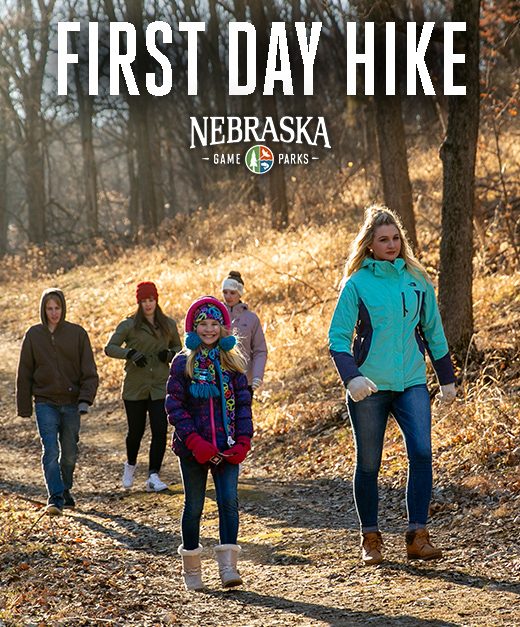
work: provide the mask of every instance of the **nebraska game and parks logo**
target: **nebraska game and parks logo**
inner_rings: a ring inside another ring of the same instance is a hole
[[[265,145],[255,145],[248,150],[245,157],[245,162],[248,169],[255,174],[263,174],[269,171],[272,167],[274,163],[274,156],[272,151]]]
[[[190,116],[191,138],[190,149],[204,148],[204,155],[200,158],[215,165],[228,166],[244,165],[254,174],[264,174],[270,171],[275,164],[288,166],[307,165],[312,161],[320,159],[320,149],[330,149],[331,147],[324,118],[309,116],[284,116],[277,121],[271,117],[261,118],[254,116],[206,116],[202,117]],[[266,142],[286,144],[275,152]],[[242,144],[236,151],[230,149],[233,144]],[[253,144],[246,149],[243,144]]]

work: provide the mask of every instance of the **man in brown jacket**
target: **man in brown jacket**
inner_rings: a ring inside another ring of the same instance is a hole
[[[66,305],[63,293],[59,288],[49,288],[42,293],[40,304],[41,323],[29,328],[23,339],[17,373],[16,388],[17,412],[20,417],[31,417],[34,397],[36,420],[42,446],[42,466],[48,494],[47,512],[52,515],[61,515],[64,506],[72,507],[76,504],[70,492],[73,482],[73,474],[77,457],[81,414],[86,414],[95,397],[99,381],[89,338],[86,331],[81,326],[65,321]]]

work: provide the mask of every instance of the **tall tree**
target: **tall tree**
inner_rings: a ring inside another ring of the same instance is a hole
[[[5,111],[0,111],[0,256],[3,256],[7,251],[7,236],[8,220],[7,197],[7,166],[8,162],[7,143],[7,135]]]
[[[289,225],[288,207],[285,178],[283,165],[279,164],[272,168],[268,175],[269,185],[269,192],[271,208],[271,219],[272,227],[278,230],[284,230]],[[257,61],[260,67],[266,67],[266,63],[268,55],[268,41],[269,37],[268,24],[263,3],[250,0],[253,22],[259,34],[258,53]],[[278,120],[278,110],[275,93],[272,95],[265,95],[261,96],[262,110],[264,117],[271,117],[276,127]]]
[[[376,21],[375,34],[376,58],[375,67],[375,102],[377,135],[384,200],[386,205],[399,213],[412,244],[416,248],[417,242],[413,205],[412,188],[409,177],[405,131],[402,113],[402,106],[398,84],[394,95],[386,95],[385,66],[385,22],[395,20],[395,15],[387,4],[379,2],[373,8],[373,17]]]
[[[78,117],[80,126],[81,144],[83,163],[83,181],[85,193],[87,232],[90,237],[96,237],[99,233],[98,208],[98,192],[97,169],[94,146],[93,135],[94,105],[94,97],[89,94],[86,85],[86,77],[82,76],[82,68],[80,64],[74,64],[74,78],[78,103]],[[71,37],[72,43],[71,48],[74,53],[78,53],[78,44],[75,37]],[[88,20],[97,20],[91,12],[92,7],[88,6]],[[70,21],[77,19],[71,6]],[[80,57],[84,55],[84,50],[80,50]]]
[[[46,200],[44,156],[45,126],[42,110],[42,95],[45,69],[49,48],[50,25],[56,0],[39,0],[36,4],[31,0],[12,0],[9,7],[11,11],[0,23],[2,34],[0,42],[0,65],[7,69],[11,83],[7,94],[8,103],[15,118],[22,144],[25,172],[25,183],[28,212],[28,237],[31,242],[41,244],[46,241],[46,223],[45,216]]]
[[[457,34],[456,45],[458,54],[465,53],[465,64],[455,64],[455,85],[466,85],[466,95],[449,96],[447,133],[441,149],[443,169],[442,235],[440,253],[439,302],[449,344],[454,353],[462,361],[470,345],[473,332],[472,291],[473,227],[475,165],[479,123],[479,22],[480,0],[454,0],[452,22],[466,22],[466,31]]]
[[[227,106],[226,97],[227,89],[223,74],[223,65],[220,52],[220,38],[221,26],[217,9],[217,4],[216,0],[209,0],[209,16],[208,35],[202,39],[206,42],[206,48],[208,55],[208,59],[211,69],[210,75],[213,83],[213,89],[215,100],[215,115],[227,116]]]
[[[142,223],[149,231],[156,232],[158,225],[157,180],[158,173],[154,171],[154,160],[152,156],[152,148],[155,144],[154,127],[151,119],[153,114],[153,99],[145,87],[146,73],[154,68],[149,67],[149,57],[146,49],[144,25],[145,21],[144,10],[144,0],[124,0],[120,3],[115,4],[113,0],[104,0],[105,9],[111,21],[117,21],[116,10],[121,10],[125,20],[133,24],[136,32],[136,61],[132,64],[138,90],[140,95],[125,95],[129,111],[129,133],[134,135],[135,139],[137,168],[137,175],[139,179],[139,205]],[[134,173],[130,172],[128,177],[132,178]]]

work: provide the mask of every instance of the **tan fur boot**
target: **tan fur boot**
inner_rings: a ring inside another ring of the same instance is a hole
[[[372,532],[362,533],[361,541],[362,555],[362,559],[365,565],[376,565],[382,562],[383,558],[381,553],[383,543],[381,534],[378,530],[377,532]]]
[[[202,546],[192,550],[185,550],[182,545],[178,547],[178,553],[182,558],[182,574],[186,590],[202,590],[204,587],[201,576],[201,560]]]
[[[406,541],[407,555],[408,559],[422,559],[426,560],[442,558],[442,550],[433,546],[430,539],[429,534],[426,528],[421,528],[414,531],[408,531],[406,534]]]
[[[218,562],[221,581],[224,587],[231,587],[240,585],[243,583],[240,574],[237,569],[237,561],[238,555],[241,550],[240,545],[228,544],[215,546],[216,557]]]

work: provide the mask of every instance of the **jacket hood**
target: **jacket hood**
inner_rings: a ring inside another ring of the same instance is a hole
[[[61,318],[60,323],[65,320],[66,314],[66,303],[64,295],[61,289],[57,288],[48,288],[43,291],[40,300],[40,317],[42,324],[47,325],[48,323],[46,314],[44,304],[48,296],[52,294],[58,298],[61,304],[62,310],[62,314]]]

